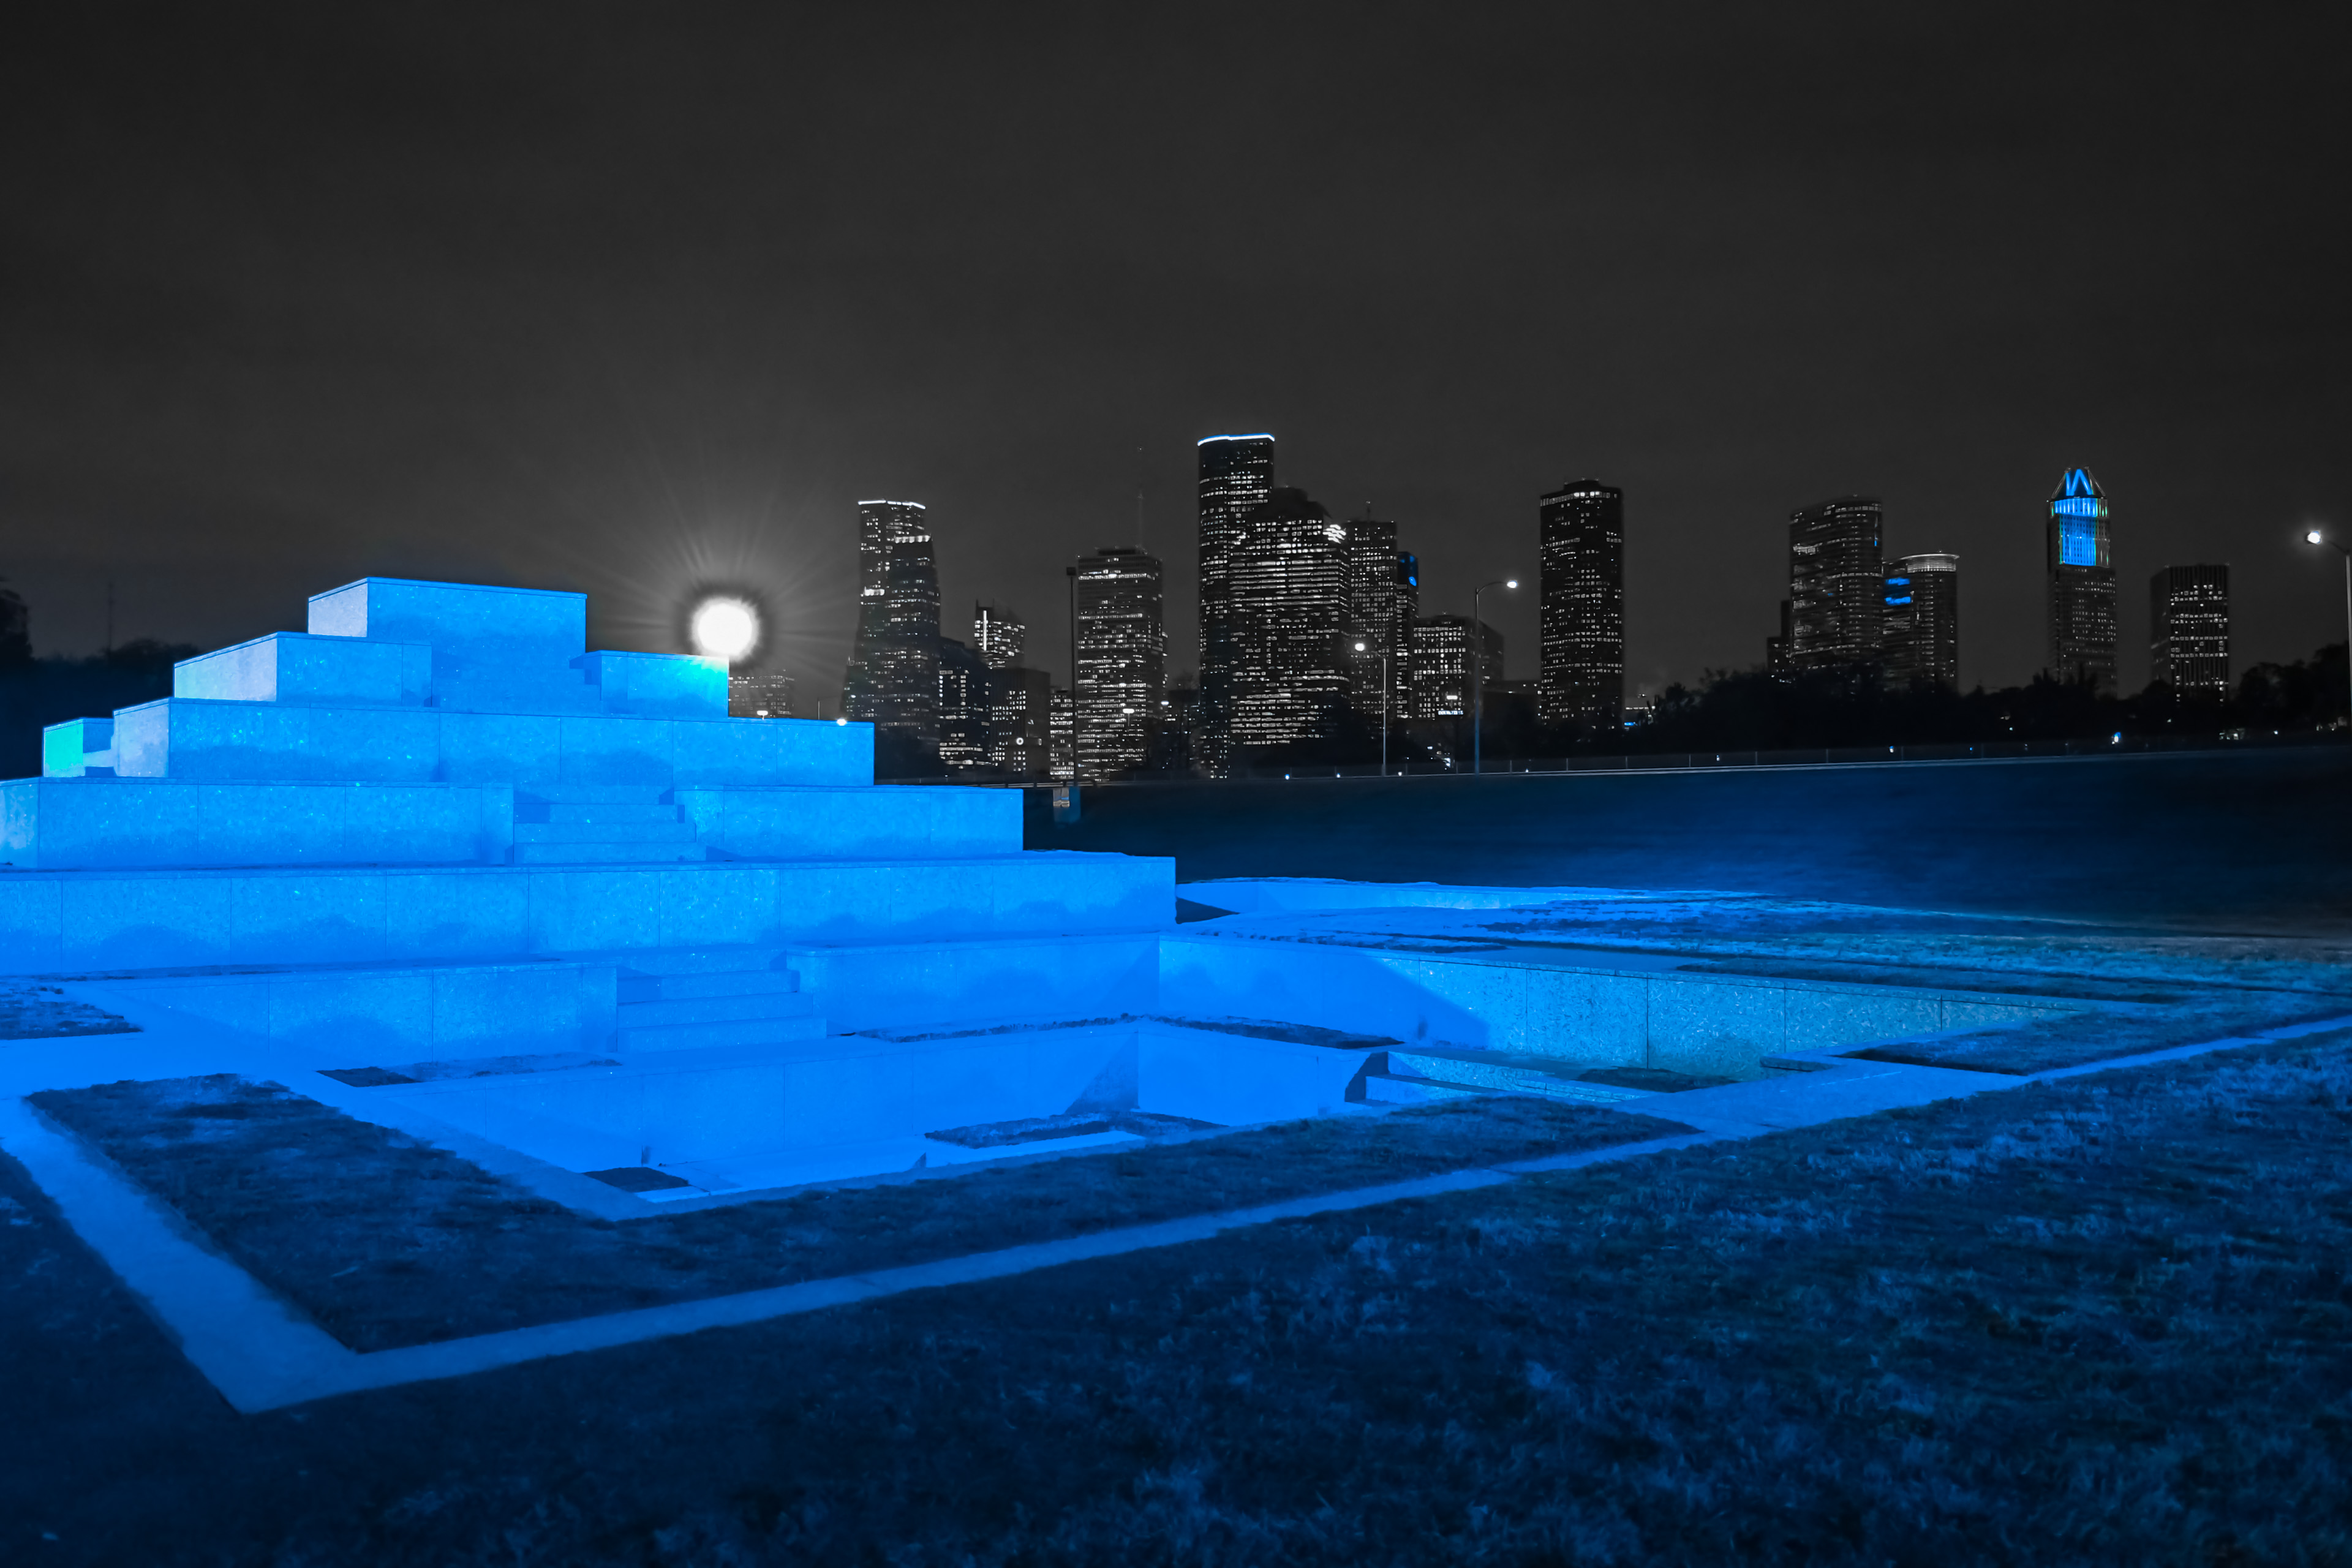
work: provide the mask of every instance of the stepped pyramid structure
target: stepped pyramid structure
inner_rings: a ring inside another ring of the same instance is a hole
[[[371,577],[310,599],[305,632],[275,634],[181,663],[171,698],[47,730],[44,777],[0,784],[0,973],[115,976],[155,1002],[273,1040],[345,1042],[359,1061],[571,1049],[633,1051],[761,1045],[848,1029],[1148,1006],[1160,931],[1173,916],[1172,862],[1120,856],[1023,852],[1018,791],[875,786],[871,724],[729,718],[727,668],[718,660],[586,649],[583,595]]]

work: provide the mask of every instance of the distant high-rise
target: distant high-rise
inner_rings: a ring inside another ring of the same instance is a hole
[[[921,504],[877,500],[860,502],[860,587],[859,623],[844,689],[846,716],[874,721],[880,730],[904,732],[922,744],[936,745],[939,739],[940,601],[931,533]]]
[[[1195,733],[1197,759],[1214,775],[1223,773],[1231,741],[1235,630],[1233,620],[1232,577],[1234,560],[1249,512],[1268,500],[1273,489],[1275,438],[1269,434],[1213,436],[1198,441],[1201,696]]]
[[[1163,615],[1163,581],[1161,562],[1129,547],[1107,547],[1077,562],[1076,571],[1078,745],[1080,775],[1095,780],[1143,767],[1165,695],[1166,645]]]
[[[1226,590],[1231,630],[1228,737],[1233,748],[1282,744],[1331,734],[1348,695],[1349,668],[1343,638],[1348,607],[1348,528],[1298,489],[1276,489],[1266,502],[1251,510],[1231,550]]]
[[[1020,777],[1045,777],[1050,773],[1052,743],[1050,721],[1054,694],[1048,672],[1032,668],[1014,666],[990,672],[991,698],[989,763],[993,769]]]
[[[2221,700],[2230,693],[2231,627],[2228,566],[2216,563],[2166,566],[2154,574],[2150,584],[2152,679],[2169,683],[2179,695]]]
[[[939,746],[940,762],[949,768],[969,770],[991,765],[992,673],[973,648],[957,639],[941,637],[939,642],[938,684]]]
[[[1412,693],[1415,636],[1420,616],[1417,555],[1399,550],[1396,555],[1396,663],[1390,675],[1394,685],[1392,714],[1400,718],[1412,717],[1418,711]]]
[[[759,670],[730,670],[729,680],[729,712],[731,717],[767,718],[789,718],[793,716],[794,683],[789,671],[779,666]]]
[[[1372,518],[1368,514],[1346,523],[1346,608],[1341,643],[1349,669],[1349,701],[1358,713],[1377,722],[1384,710],[1393,717],[1410,716],[1402,700],[1415,605],[1417,572],[1412,556],[1397,551],[1395,523]]]
[[[2049,668],[2061,680],[2087,682],[2096,690],[2112,694],[2116,686],[2116,609],[2108,505],[2103,489],[2085,468],[2068,469],[2048,504],[2046,540]]]
[[[1790,667],[1798,670],[1847,668],[1876,658],[1880,647],[1884,587],[1881,542],[1882,507],[1876,497],[1844,496],[1792,512],[1790,521],[1790,624],[1786,658]]]
[[[1922,680],[1957,690],[1958,683],[1958,556],[1953,554],[1930,552],[1905,556],[1885,566],[1884,581],[1883,655],[1885,683],[1899,689]]]
[[[1541,683],[1538,711],[1547,723],[1572,721],[1616,728],[1622,710],[1623,690],[1622,491],[1592,479],[1579,479],[1539,498]]]
[[[1472,618],[1465,616],[1438,616],[1420,618],[1415,625],[1412,655],[1413,717],[1423,720],[1466,718],[1472,708],[1474,689],[1471,661]],[[1478,624],[1483,683],[1493,686],[1504,679],[1504,638],[1492,626]]]
[[[994,671],[1019,666],[1025,644],[1025,627],[1019,616],[1008,608],[985,602],[975,602],[972,647],[987,668]]]

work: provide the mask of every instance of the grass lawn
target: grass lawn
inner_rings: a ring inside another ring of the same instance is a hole
[[[0,1561],[32,1563],[400,1565],[1721,1563],[2248,1564],[2352,1562],[2352,1037],[2336,1036],[2012,1091],[1389,1207],[1263,1227],[1182,1247],[240,1418],[218,1401],[5,1160],[0,1170]]]
[[[172,1205],[237,1262],[356,1350],[371,1351],[940,1258],[1140,1223],[1682,1132],[1680,1124],[1528,1099],[1483,1100],[1287,1123],[1119,1152],[974,1171],[941,1179],[808,1190],[790,1196],[617,1223],[578,1215],[410,1136],[357,1120],[279,1087],[220,1076],[40,1092],[32,1100]]]

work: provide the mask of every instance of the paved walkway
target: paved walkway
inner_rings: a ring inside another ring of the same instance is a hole
[[[354,1352],[307,1321],[211,1247],[176,1215],[31,1110],[20,1083],[0,1085],[0,1145],[22,1162],[76,1230],[146,1302],[195,1365],[237,1410],[253,1413],[358,1391],[472,1373],[524,1362],[783,1317],[922,1289],[971,1283],[1151,1248],[1181,1245],[1271,1222],[1500,1185],[1529,1175],[1569,1170],[2092,1072],[2149,1065],[2350,1026],[2349,1016],[2019,1078],[1822,1057],[1823,1070],[1769,1082],[1745,1083],[1628,1102],[1625,1110],[1671,1114],[1696,1132],[1152,1224],[899,1268],[376,1352]],[[89,1058],[169,1071],[194,1071],[183,1051],[152,1037],[115,1036]]]

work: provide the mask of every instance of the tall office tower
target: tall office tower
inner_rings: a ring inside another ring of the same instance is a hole
[[[1359,713],[1376,718],[1381,710],[1383,655],[1393,661],[1394,606],[1396,595],[1395,523],[1372,518],[1368,503],[1364,515],[1346,521],[1345,561],[1346,604],[1342,626],[1343,655],[1349,669],[1349,704]]]
[[[975,603],[973,624],[973,647],[986,667],[992,670],[1009,669],[1020,664],[1025,642],[1025,627],[1020,617],[1008,608],[987,603]]]
[[[1414,661],[1415,631],[1420,616],[1417,556],[1399,550],[1395,559],[1396,585],[1394,645],[1399,651],[1390,677],[1393,684],[1392,715],[1399,718],[1410,718],[1418,713],[1412,686]]]
[[[1199,475],[1200,638],[1201,693],[1196,758],[1213,776],[1222,776],[1230,748],[1234,649],[1231,589],[1233,561],[1250,511],[1269,500],[1273,486],[1275,438],[1269,434],[1214,436],[1197,442]]]
[[[1074,780],[1076,776],[1074,736],[1074,704],[1071,691],[1054,687],[1049,693],[1049,776],[1059,780]]]
[[[1903,689],[1922,680],[1957,690],[1958,684],[1958,556],[1932,552],[1903,556],[1885,568],[1882,641],[1885,679],[1889,688]]]
[[[1231,552],[1228,585],[1232,637],[1227,735],[1232,747],[1278,745],[1331,734],[1347,700],[1349,666],[1343,636],[1348,605],[1348,528],[1300,489],[1277,488],[1266,502],[1252,510]]]
[[[1107,547],[1077,562],[1076,573],[1078,744],[1081,776],[1099,780],[1144,766],[1166,693],[1162,563],[1130,547]]]
[[[860,610],[858,628],[845,684],[845,708],[848,717],[874,721],[879,730],[905,732],[921,743],[937,744],[940,601],[931,538],[924,508],[917,502],[860,501]]]
[[[730,717],[772,718],[793,718],[794,685],[789,671],[780,667],[760,671],[730,671],[729,681],[729,712]]]
[[[1622,491],[1595,480],[1580,479],[1539,499],[1541,683],[1538,712],[1546,722],[1573,721],[1615,728],[1623,704]]]
[[[960,640],[941,637],[939,644],[938,690],[940,762],[949,768],[969,770],[991,765],[990,726],[992,716],[992,672],[974,650]]]
[[[1797,670],[1847,668],[1877,658],[1880,647],[1883,594],[1880,501],[1871,496],[1844,496],[1792,512],[1790,521],[1790,630],[1787,662]]]
[[[2062,680],[2088,682],[2095,689],[2112,694],[2116,685],[2116,580],[2112,563],[2108,504],[2103,489],[2084,468],[2069,468],[2049,501],[2046,535],[2049,670]]]
[[[1472,619],[1463,616],[1436,616],[1416,620],[1412,655],[1413,716],[1423,721],[1468,717],[1475,695],[1470,657]],[[1479,625],[1483,683],[1490,686],[1502,682],[1504,672],[1504,639],[1499,632],[1483,623]]]
[[[2180,696],[2221,700],[2230,693],[2231,626],[2227,564],[2168,565],[2154,574],[2150,584],[2152,679],[2169,683]]]
[[[1051,772],[1051,717],[1053,691],[1048,672],[1037,668],[1015,666],[990,672],[991,700],[989,764],[997,771],[1022,777],[1046,777]]]
[[[1779,605],[1779,634],[1767,637],[1765,668],[1775,679],[1786,678],[1790,670],[1790,649],[1792,638],[1792,607],[1790,600],[1783,598]]]

